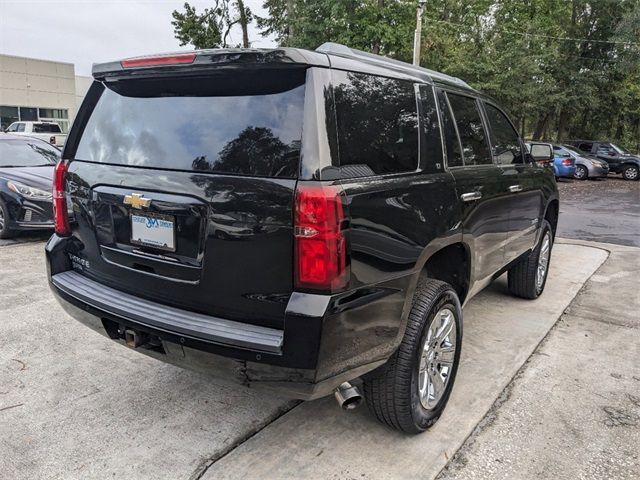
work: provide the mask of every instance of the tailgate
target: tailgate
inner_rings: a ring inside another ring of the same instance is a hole
[[[293,289],[293,253],[292,210],[300,155],[305,74],[304,70],[263,72],[258,86],[253,75],[235,73],[214,77],[145,79],[120,81],[113,85],[95,82],[79,115],[83,122],[73,131],[64,155],[72,154],[67,184],[75,216],[73,234],[79,242],[74,267],[87,277],[128,294],[194,312],[268,327],[283,328],[285,308]]]

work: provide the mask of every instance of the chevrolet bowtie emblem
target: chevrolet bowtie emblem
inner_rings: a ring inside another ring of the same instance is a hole
[[[129,205],[133,208],[138,209],[147,208],[151,203],[151,199],[143,198],[143,194],[132,193],[131,195],[125,195],[123,203]]]

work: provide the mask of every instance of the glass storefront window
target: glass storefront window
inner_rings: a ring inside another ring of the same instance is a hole
[[[19,107],[20,113],[20,120],[23,121],[38,121],[38,109],[34,107]]]
[[[68,111],[65,109],[57,109],[43,108],[39,108],[39,114],[41,120],[46,118],[51,119],[68,119]]]
[[[67,133],[69,129],[69,117],[67,109],[58,109],[30,107],[4,106],[0,106],[0,127],[4,132],[12,123],[20,121],[35,121],[54,122],[59,125],[63,133]]]
[[[0,106],[0,127],[3,131],[7,129],[11,123],[15,122],[19,120],[19,116],[18,107]]]

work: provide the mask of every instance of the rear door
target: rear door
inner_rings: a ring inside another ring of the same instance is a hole
[[[538,177],[542,171],[526,161],[521,140],[517,132],[506,115],[494,105],[485,102],[484,106],[487,120],[490,127],[492,152],[495,161],[503,171],[504,177],[508,179],[508,188],[511,198],[509,212],[509,229],[505,253],[505,263],[510,262],[534,246],[538,224],[544,199],[540,187],[542,183]]]
[[[439,90],[438,97],[444,132],[448,168],[455,179],[457,192],[463,203],[463,239],[470,247],[472,255],[472,271],[477,288],[483,287],[504,264],[504,252],[509,226],[509,198],[508,185],[510,180],[502,169],[493,163],[486,132],[480,109],[479,101],[475,98],[461,94]]]
[[[250,323],[281,328],[287,301],[292,289],[292,205],[299,165],[305,85],[305,69],[260,70],[260,82],[255,82],[256,72],[120,80],[93,84],[79,115],[80,122],[64,155],[71,158],[68,181],[75,218],[76,256],[88,262],[76,262],[85,275],[112,287],[168,305]]]

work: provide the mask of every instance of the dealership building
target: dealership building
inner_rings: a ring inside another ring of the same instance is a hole
[[[18,121],[47,121],[58,122],[64,133],[68,131],[79,107],[92,81],[91,77],[75,76],[74,64],[6,55],[0,55],[0,122],[2,130],[6,129],[11,123]]]

